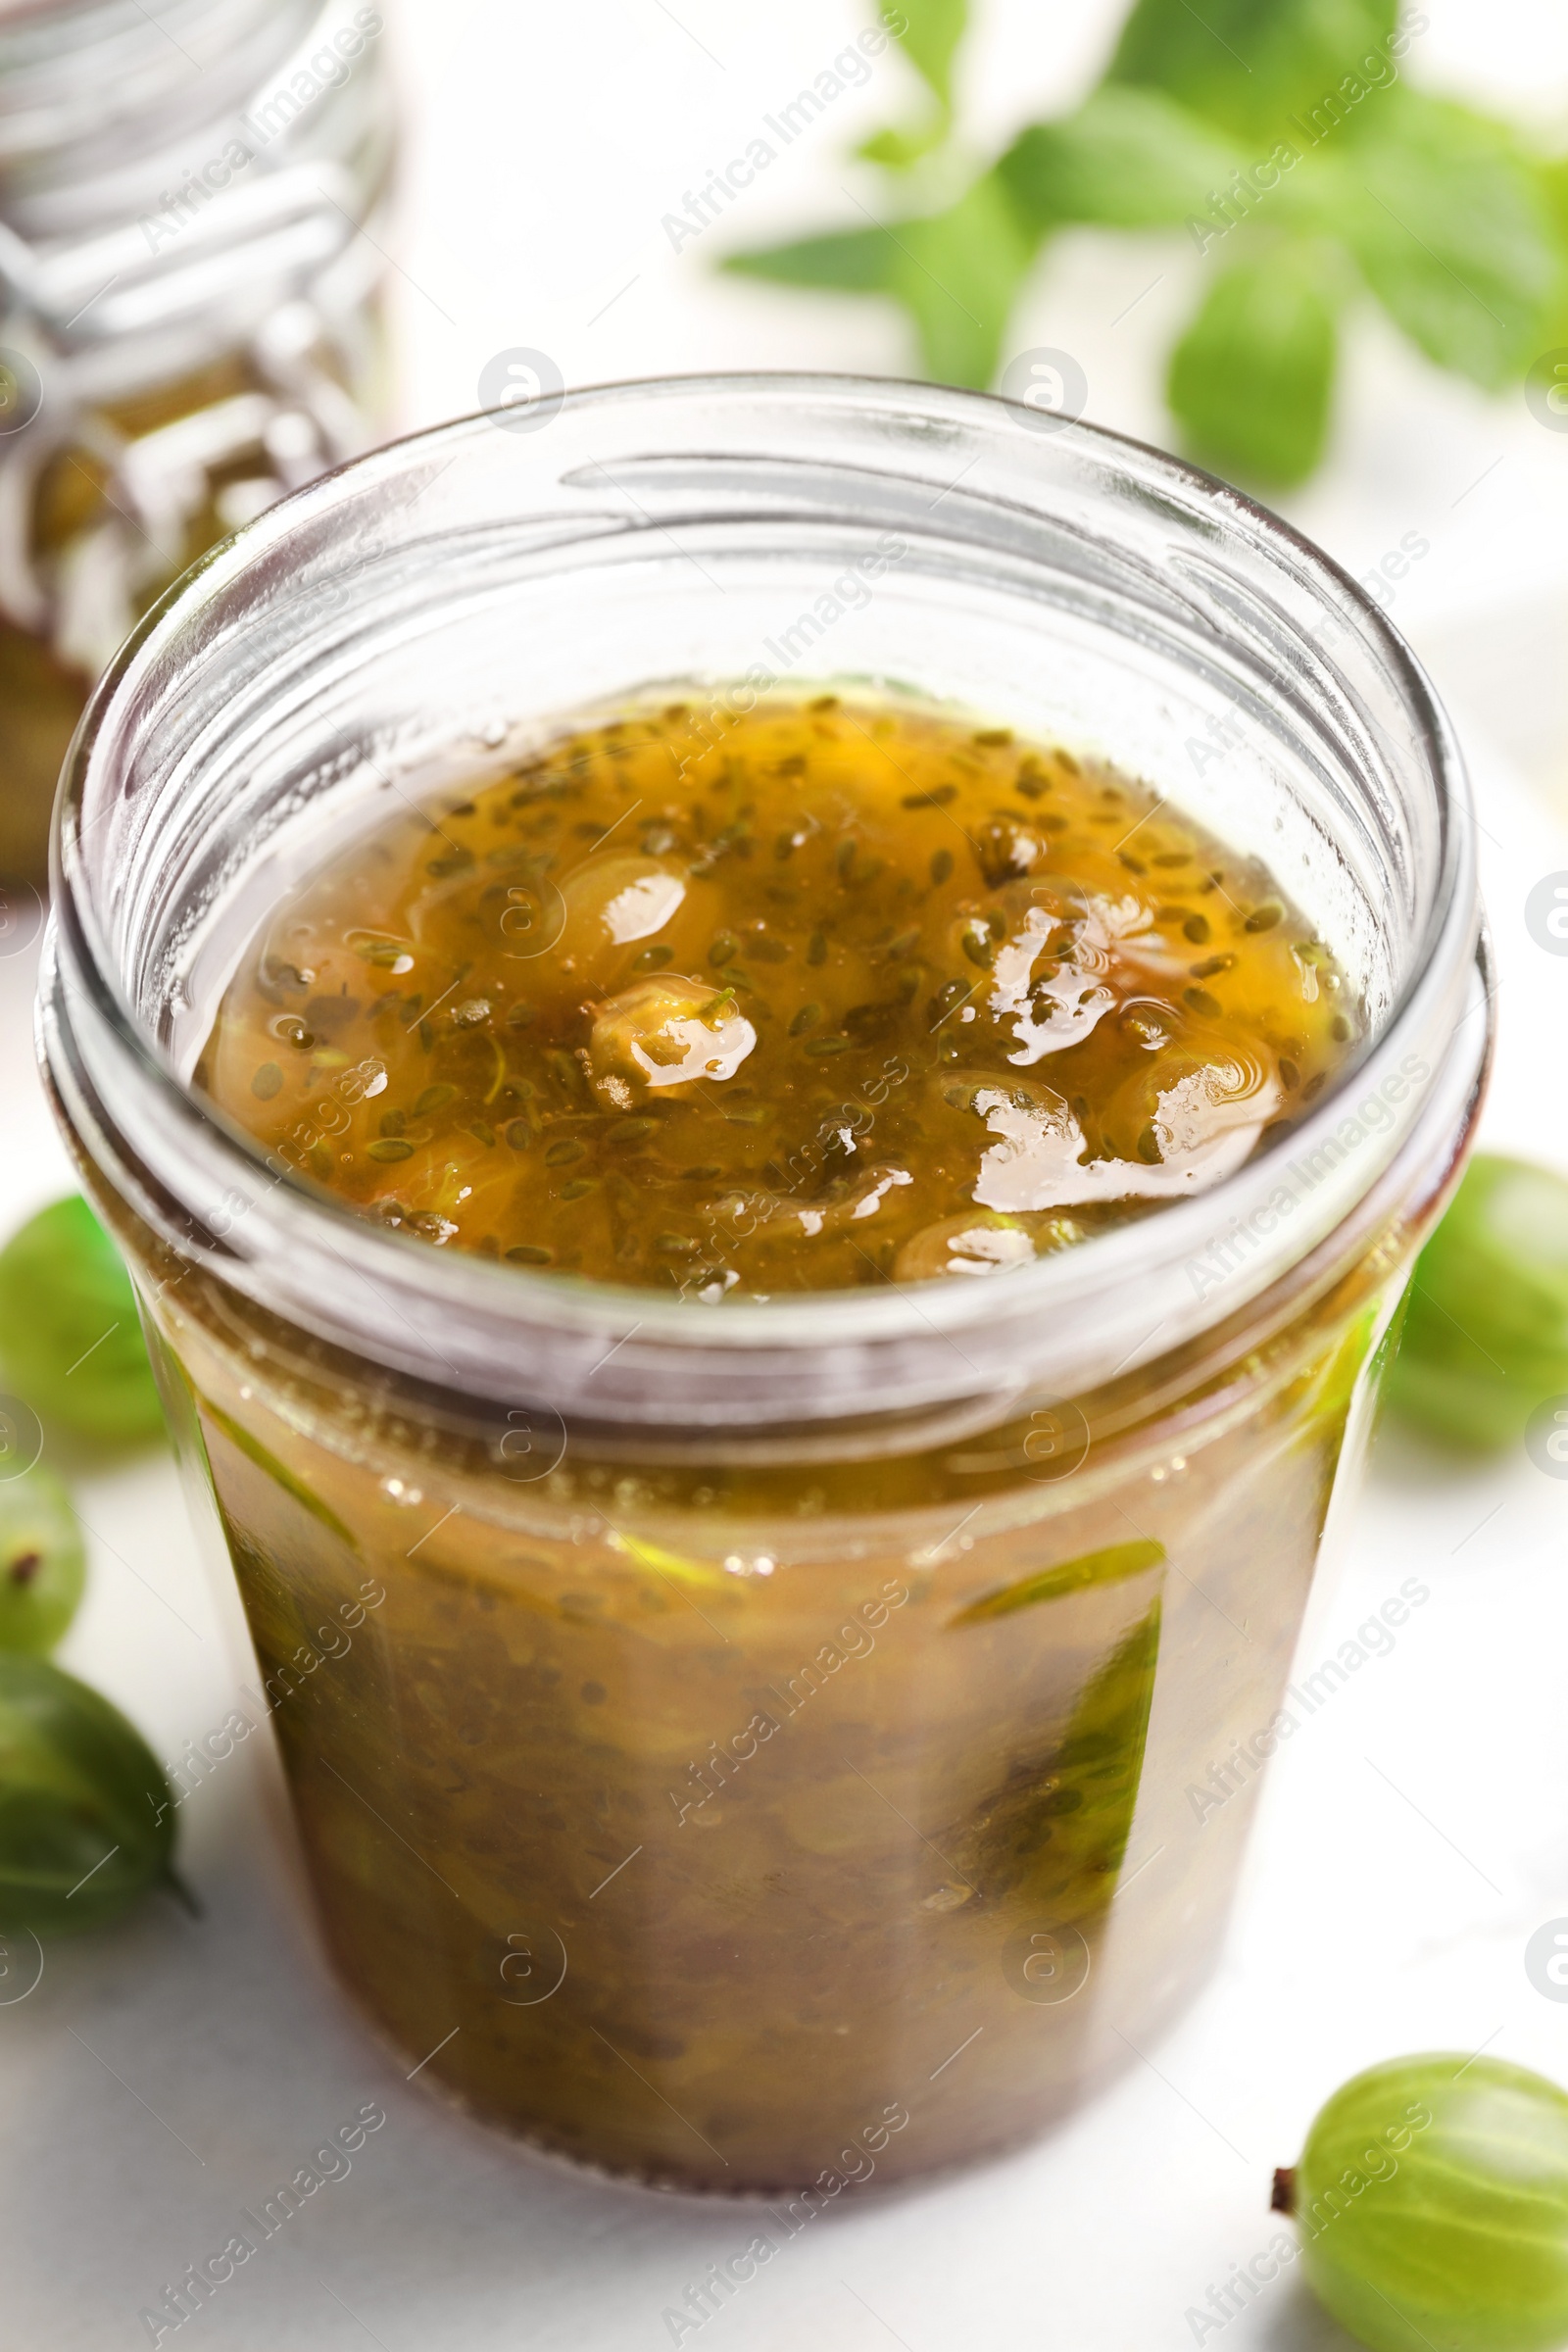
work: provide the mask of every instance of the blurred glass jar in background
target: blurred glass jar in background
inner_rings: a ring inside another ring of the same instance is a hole
[[[375,221],[387,192],[392,146],[390,81],[379,10],[348,0],[172,0],[156,20],[134,0],[39,0],[0,9],[0,875],[41,882],[55,781],[89,686],[136,618],[198,555],[284,493],[370,443],[384,392],[376,295],[385,259]]]

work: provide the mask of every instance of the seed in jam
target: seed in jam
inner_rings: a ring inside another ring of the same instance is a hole
[[[535,1268],[673,1289],[702,1299],[1000,1273],[1222,1180],[1324,1088],[1358,1035],[1352,992],[1274,878],[1108,765],[909,704],[765,700],[743,716],[689,703],[586,722],[517,765],[398,812],[278,908],[229,987],[200,1064],[200,1080],[237,1124],[365,1214],[428,1241]]]

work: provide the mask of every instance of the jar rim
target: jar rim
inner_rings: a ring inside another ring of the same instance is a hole
[[[1311,1255],[1396,1167],[1438,1157],[1462,1122],[1486,1059],[1487,998],[1477,975],[1479,912],[1468,782],[1451,729],[1415,658],[1370,598],[1319,549],[1257,502],[1177,458],[1080,420],[1019,438],[1016,406],[993,395],[862,376],[756,372],[635,380],[550,395],[573,458],[599,441],[696,461],[702,441],[731,453],[797,433],[801,455],[838,435],[865,465],[892,446],[902,466],[978,447],[1015,515],[1078,496],[1113,535],[1133,499],[1203,547],[1241,550],[1279,605],[1335,620],[1361,694],[1381,693],[1404,740],[1384,739],[1378,788],[1409,792],[1437,831],[1418,945],[1379,1033],[1295,1127],[1206,1193],[986,1282],[900,1285],[703,1306],[680,1298],[435,1251],[270,1168],[260,1148],[190,1091],[138,1009],[112,939],[129,885],[103,845],[124,840],[136,750],[170,696],[183,647],[331,555],[352,550],[368,514],[460,477],[443,502],[450,528],[461,528],[484,484],[552,470],[485,412],[389,443],[296,491],[196,564],[144,618],[97,687],[68,760],[54,820],[54,902],[40,1013],[43,1051],[60,1104],[91,1161],[175,1251],[292,1323],[416,1380],[618,1419],[762,1423],[835,1417],[874,1396],[911,1405],[1039,1385],[1070,1396],[1213,1326]],[[1352,1151],[1335,1144],[1375,1099],[1391,1116]],[[1300,1168],[1322,1162],[1294,1210],[1260,1223]],[[207,1205],[232,1195],[247,1206],[229,1231]],[[1214,1254],[1250,1231],[1254,1239],[1233,1267]]]

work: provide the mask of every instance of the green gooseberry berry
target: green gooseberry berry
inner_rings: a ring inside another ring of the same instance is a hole
[[[0,1933],[31,1932],[41,1937],[91,1930],[109,1922],[161,1883],[189,1901],[172,1868],[176,1827],[173,1793],[157,1759],[131,1724],[103,1696],[43,1659],[0,1650]]]
[[[1421,1253],[1414,1272],[1398,1352],[1390,1370],[1386,1394],[1391,1407],[1431,1434],[1478,1446],[1496,1446],[1518,1437],[1538,1404],[1568,1390],[1568,1179],[1517,1159],[1478,1153],[1472,1160],[1449,1207]]]
[[[51,1470],[39,1466],[0,1483],[0,1648],[45,1654],[61,1640],[77,1607],[85,1583],[86,1559],[81,1532],[64,1484]]]
[[[24,1224],[0,1252],[0,1361],[7,1379],[46,1428],[55,1422],[86,1438],[120,1444],[152,1437],[163,1429],[162,1408],[145,1348],[130,1281],[114,1244],[80,1195],[55,1201]]]
[[[1302,2272],[1319,2299],[1347,2330],[1372,2352],[1556,2352],[1568,2339],[1568,2093],[1541,2076],[1500,2059],[1439,2053],[1407,2057],[1373,2067],[1345,2083],[1316,2115],[1298,2167],[1275,2174],[1274,2207],[1298,2220]]]

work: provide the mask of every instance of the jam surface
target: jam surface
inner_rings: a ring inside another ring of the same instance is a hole
[[[763,702],[743,717],[693,701],[585,723],[504,774],[395,812],[281,906],[241,960],[196,1069],[196,1083],[263,1145],[368,1215],[437,1245],[621,1284],[665,1286],[699,1300],[999,1272],[1220,1181],[1323,1090],[1359,1033],[1353,992],[1265,867],[1232,853],[1142,784],[1104,766],[920,707],[823,696]]]

